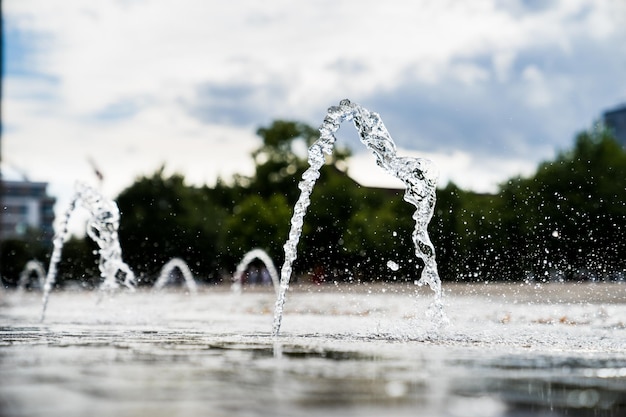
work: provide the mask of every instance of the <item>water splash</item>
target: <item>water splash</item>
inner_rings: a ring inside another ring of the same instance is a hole
[[[154,290],[160,290],[166,285],[174,269],[178,269],[182,274],[188,289],[193,294],[197,293],[197,285],[189,268],[185,261],[179,258],[173,258],[166,263],[162,268],[158,278],[153,287]]]
[[[433,215],[436,197],[435,193],[438,176],[438,172],[434,164],[428,159],[397,156],[395,144],[378,114],[367,110],[359,105],[343,99],[339,105],[330,107],[319,131],[321,137],[308,149],[308,162],[310,166],[304,173],[298,187],[302,191],[295,205],[288,239],[284,246],[285,258],[281,272],[280,289],[275,308],[273,327],[273,336],[279,335],[286,295],[292,273],[292,265],[297,257],[297,245],[301,236],[304,217],[310,202],[310,196],[316,182],[320,175],[319,171],[325,162],[325,154],[331,155],[336,141],[335,133],[344,121],[353,121],[362,142],[374,155],[377,165],[403,182],[406,188],[404,200],[417,207],[413,217],[416,223],[412,236],[415,247],[415,254],[424,263],[419,284],[427,283],[435,293],[434,301],[428,313],[430,317],[441,322],[446,321],[443,309],[441,283],[437,270],[435,251],[427,232],[427,226]]]
[[[31,260],[26,263],[24,268],[20,274],[20,278],[18,284],[18,291],[24,291],[28,284],[29,280],[33,273],[37,276],[38,289],[43,290],[45,282],[46,272],[44,267],[42,263],[36,260]]]
[[[44,286],[43,305],[41,317],[42,323],[44,319],[50,292],[56,280],[57,266],[61,259],[63,245],[68,235],[68,224],[71,216],[78,206],[87,209],[90,215],[87,225],[87,235],[98,244],[100,257],[99,264],[100,275],[105,279],[99,288],[102,290],[115,289],[122,285],[134,290],[135,278],[134,274],[127,264],[122,261],[122,253],[118,237],[118,232],[120,215],[119,210],[115,202],[105,197],[94,188],[82,183],[77,183],[75,194],[68,208],[61,219],[53,240],[53,251]]]
[[[243,258],[237,266],[233,278],[233,282],[232,289],[236,292],[240,292],[242,285],[242,278],[245,271],[253,260],[258,259],[263,262],[269,274],[276,292],[279,296],[279,277],[273,261],[269,255],[263,250],[258,248],[252,250],[245,254]]]

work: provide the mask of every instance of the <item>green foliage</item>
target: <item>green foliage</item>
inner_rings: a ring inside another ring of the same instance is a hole
[[[307,255],[301,257],[298,264],[301,269],[309,271],[316,267],[323,266],[327,271],[340,269],[344,264],[345,258],[348,254],[342,250],[343,239],[347,229],[349,220],[360,203],[359,198],[359,186],[343,172],[339,170],[333,165],[327,165],[321,170],[319,179],[311,196],[311,201],[305,221],[300,247],[302,252]]]
[[[437,191],[437,203],[429,232],[436,250],[440,275],[445,280],[507,280],[560,278],[575,279],[623,276],[626,268],[626,153],[607,131],[581,133],[570,150],[561,152],[554,160],[542,163],[532,177],[511,179],[501,186],[498,194],[479,194],[462,190],[452,183]],[[245,253],[255,248],[264,248],[280,267],[294,204],[300,193],[297,184],[308,165],[303,150],[317,138],[316,130],[299,122],[277,121],[257,131],[264,142],[253,154],[256,167],[253,177],[236,177],[233,186],[220,181],[213,187],[197,187],[186,185],[181,175],[165,176],[162,168],[149,177],[142,177],[119,195],[117,202],[121,212],[120,238],[124,259],[146,284],[152,282],[166,261],[174,257],[185,259],[195,276],[207,281],[220,280],[220,274],[232,272]],[[414,207],[403,200],[402,190],[386,190],[361,187],[348,176],[343,163],[349,152],[340,148],[333,157],[329,157],[313,192],[299,247],[299,256],[294,266],[296,275],[322,273],[330,280],[363,281],[373,280],[410,281],[418,279],[421,268],[412,241]],[[66,244],[60,271],[61,280],[78,280],[84,285],[98,284],[97,257],[92,242],[75,239]],[[14,285],[21,269],[28,259],[42,258],[42,252],[21,242],[4,242],[2,264],[5,284]],[[387,261],[394,261],[399,268],[387,267]]]
[[[263,145],[252,154],[257,166],[261,166],[270,161],[287,165],[292,164],[301,164],[303,158],[299,158],[294,151],[294,144],[299,141],[303,141],[304,146],[308,147],[317,139],[318,135],[316,130],[305,124],[297,122],[278,120],[273,122],[271,126],[267,127],[262,127],[257,130],[257,134],[263,139]]]
[[[502,188],[502,212],[506,217],[506,222],[514,238],[514,249],[520,254],[518,264],[526,271],[538,275],[552,272],[562,274],[566,278],[600,274],[609,275],[624,271],[626,266],[624,261],[626,224],[626,153],[607,130],[580,133],[572,149],[559,154],[555,160],[541,164],[533,177],[525,179],[518,178],[510,181]]]
[[[306,149],[319,137],[316,130],[302,123],[281,120],[273,122],[269,127],[262,127],[257,132],[264,142],[253,154],[255,162],[255,175],[250,178],[238,177],[236,187],[241,194],[228,223],[228,231],[232,245],[229,252],[242,254],[255,247],[265,248],[275,261],[281,261],[283,257],[283,245],[287,239],[293,207],[300,193],[297,186],[302,174],[308,167]],[[339,261],[338,249],[352,206],[353,194],[358,191],[355,183],[336,166],[349,155],[348,149],[339,147],[333,155],[329,157],[311,199],[323,201],[311,205],[304,228],[300,246],[307,255],[298,258],[297,265],[301,271],[309,270],[323,262],[327,268],[333,268]]]
[[[225,221],[225,230],[227,230],[226,251],[234,255],[230,260],[232,265],[243,257],[245,253],[255,248],[260,248],[264,250],[275,260],[279,259],[282,255],[282,245],[289,228],[288,220],[291,215],[291,208],[283,195],[275,194],[266,199],[256,194],[252,194],[243,198],[241,202],[234,207],[233,214]]]
[[[362,197],[349,220],[348,226],[344,235],[344,244],[347,251],[352,254],[355,270],[360,280],[413,280],[418,279],[418,273],[421,269],[416,260],[411,236],[414,228],[412,217],[414,207],[402,199],[402,195],[400,191],[376,189],[362,190]],[[399,270],[395,271],[387,267],[387,261],[392,261],[399,265]]]
[[[235,177],[237,185],[250,194],[256,194],[264,198],[268,198],[275,194],[281,194],[285,196],[289,204],[293,205],[300,194],[297,185],[302,174],[308,167],[306,150],[319,136],[317,130],[305,124],[297,122],[279,120],[274,122],[268,127],[260,127],[256,133],[262,138],[262,145],[252,153],[255,163],[255,174],[251,178],[239,176]],[[347,148],[338,147],[332,155],[328,157],[328,165],[334,165],[344,160],[351,154]]]
[[[164,264],[173,258],[179,257],[185,260],[194,274],[202,280],[216,279],[215,272],[220,263],[220,245],[222,238],[224,221],[227,213],[225,209],[213,201],[213,194],[209,188],[196,188],[185,185],[183,177],[177,174],[165,178],[162,168],[151,177],[142,177],[119,195],[117,201],[121,214],[119,237],[123,250],[124,259],[140,278],[144,282],[153,282]]]
[[[278,120],[273,122],[271,126],[258,128],[257,134],[263,139],[262,146],[252,153],[255,163],[255,173],[253,177],[236,177],[237,185],[244,189],[249,194],[255,194],[264,198],[268,198],[277,193],[284,194],[290,203],[295,201],[298,196],[297,181],[300,176],[307,166],[306,159],[296,153],[299,144],[303,151],[315,141],[316,131],[307,125],[296,122]]]
[[[98,267],[99,259],[98,248],[97,244],[87,237],[80,238],[72,235],[64,244],[63,248],[61,261],[59,261],[56,282],[57,286],[77,285],[80,287],[92,289],[98,287],[103,281]]]
[[[439,270],[443,279],[486,280],[620,278],[626,270],[626,262],[623,256],[626,251],[626,152],[606,130],[578,134],[572,149],[561,153],[553,160],[541,164],[534,175],[528,178],[512,178],[501,186],[499,193],[494,195],[466,192],[451,184],[438,191],[438,200],[430,232],[437,251]]]
[[[607,131],[580,133],[572,149],[561,153],[552,161],[542,163],[533,177],[510,179],[496,195],[467,192],[450,183],[438,191],[438,200],[429,233],[436,248],[441,278],[449,280],[519,280],[525,277],[573,279],[624,272],[626,201],[626,154]],[[282,246],[286,240],[292,208],[299,194],[297,183],[308,164],[295,150],[297,142],[308,145],[316,138],[313,129],[301,123],[278,121],[258,131],[264,143],[254,154],[256,165],[255,176],[248,178],[239,177],[234,186],[218,185],[200,190],[185,186],[182,177],[163,178],[162,171],[149,178],[141,179],[118,200],[123,212],[123,227],[120,234],[131,248],[128,256],[140,264],[155,262],[157,267],[174,255],[186,258],[203,242],[213,242],[201,252],[214,255],[201,257],[196,266],[205,265],[206,271],[222,269],[232,271],[245,252],[257,247],[265,249],[278,264],[283,259]],[[348,152],[340,152],[338,157],[329,158],[314,189],[299,246],[300,255],[294,266],[298,275],[322,270],[333,280],[416,280],[422,267],[415,257],[411,234],[415,226],[412,217],[414,207],[402,200],[401,190],[383,190],[359,187],[340,166]],[[389,269],[386,261],[394,261],[400,268]]]

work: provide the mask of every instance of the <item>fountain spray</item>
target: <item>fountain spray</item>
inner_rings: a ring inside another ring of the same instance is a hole
[[[77,183],[75,194],[68,208],[65,212],[59,224],[58,229],[53,240],[53,251],[44,285],[43,304],[41,319],[43,323],[50,292],[56,280],[57,266],[61,259],[63,245],[67,237],[69,219],[78,206],[84,207],[91,213],[87,225],[87,235],[98,244],[100,257],[99,264],[100,273],[104,280],[99,289],[117,289],[121,283],[130,289],[134,289],[135,281],[134,274],[127,264],[122,261],[122,253],[118,237],[118,232],[120,215],[119,210],[115,202],[105,197],[94,188],[82,183]]]
[[[179,258],[172,258],[163,266],[159,275],[153,287],[155,291],[161,290],[167,283],[170,278],[170,276],[174,269],[178,269],[182,274],[189,292],[193,294],[197,294],[197,285],[189,267],[183,259]]]
[[[233,281],[232,288],[235,293],[240,293],[242,289],[242,281],[243,275],[250,263],[256,259],[258,259],[263,262],[269,274],[277,296],[279,295],[279,278],[273,261],[269,255],[263,249],[257,248],[246,253],[236,268],[236,270],[233,276]]]
[[[406,187],[404,200],[417,207],[413,217],[416,223],[412,236],[415,247],[415,254],[424,264],[418,284],[427,283],[435,293],[435,298],[430,310],[430,315],[441,322],[446,319],[443,311],[441,282],[438,274],[434,248],[427,232],[427,228],[434,211],[436,196],[435,192],[438,176],[438,170],[432,161],[423,158],[397,157],[395,144],[383,123],[379,115],[345,99],[337,106],[330,107],[319,131],[321,137],[308,149],[308,162],[310,166],[304,173],[298,187],[302,191],[295,205],[288,239],[284,246],[285,258],[281,271],[280,290],[276,303],[273,325],[273,335],[278,336],[280,329],[285,300],[292,272],[292,265],[297,257],[297,245],[301,236],[304,217],[310,202],[310,196],[325,161],[325,154],[331,155],[336,141],[335,133],[344,121],[353,121],[362,142],[374,155],[377,164],[390,174],[401,180]]]

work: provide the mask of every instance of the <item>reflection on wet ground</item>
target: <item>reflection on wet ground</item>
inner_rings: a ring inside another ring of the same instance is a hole
[[[283,332],[278,338],[271,337],[273,291],[254,290],[236,296],[223,289],[201,289],[197,296],[176,292],[120,294],[98,305],[90,293],[55,293],[51,299],[47,322],[39,324],[40,294],[0,293],[0,416],[234,416],[409,416],[626,416],[626,286],[593,287],[601,295],[591,296],[589,289],[570,286],[548,290],[558,298],[541,299],[541,292],[516,292],[515,287],[479,287],[454,288],[446,294],[446,310],[452,324],[441,329],[427,322],[421,313],[428,306],[429,294],[384,287],[333,290],[308,288],[293,291],[286,307]]]

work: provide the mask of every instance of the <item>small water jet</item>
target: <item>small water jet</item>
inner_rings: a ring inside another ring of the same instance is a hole
[[[236,292],[241,292],[243,275],[251,262],[257,259],[263,262],[271,279],[271,281],[278,297],[279,293],[279,277],[274,263],[269,255],[264,250],[257,248],[246,253],[236,268],[235,274],[233,276],[232,290]]]
[[[84,207],[90,215],[87,225],[87,235],[98,244],[100,257],[99,264],[100,275],[105,279],[99,288],[103,290],[115,289],[122,285],[134,290],[135,282],[134,274],[127,264],[122,261],[122,251],[119,243],[118,232],[120,215],[119,210],[115,202],[103,196],[100,192],[86,184],[78,182],[75,194],[59,223],[53,241],[53,249],[47,274],[43,288],[43,305],[41,317],[42,323],[44,319],[50,292],[56,280],[57,266],[61,259],[63,246],[69,232],[68,227],[69,219],[78,207]]]
[[[24,268],[20,274],[20,278],[18,284],[18,291],[24,291],[29,284],[30,279],[33,274],[35,274],[37,281],[37,287],[39,290],[43,290],[45,281],[46,272],[42,263],[36,260],[31,260],[26,263]]]
[[[297,245],[301,236],[304,217],[310,202],[310,196],[325,161],[325,154],[331,155],[336,141],[335,133],[344,121],[352,121],[359,134],[362,143],[374,154],[377,164],[390,174],[401,180],[406,186],[404,200],[414,205],[417,209],[413,215],[416,225],[412,235],[416,255],[424,264],[418,284],[427,283],[436,294],[428,314],[441,323],[446,319],[443,310],[441,283],[437,270],[435,251],[427,232],[427,226],[433,214],[436,197],[435,191],[438,177],[438,172],[433,162],[427,159],[397,156],[395,144],[383,123],[379,115],[345,99],[337,106],[330,107],[319,131],[321,137],[308,149],[308,162],[310,166],[304,173],[298,187],[302,191],[294,208],[288,240],[284,245],[285,259],[281,272],[279,293],[275,307],[273,327],[273,336],[279,335],[286,294],[292,272],[292,265],[297,257]]]
[[[158,278],[153,287],[154,290],[160,290],[167,284],[174,270],[177,269],[181,272],[185,281],[187,287],[190,293],[197,294],[197,285],[189,268],[185,261],[180,258],[173,258],[166,263],[162,268]]]

